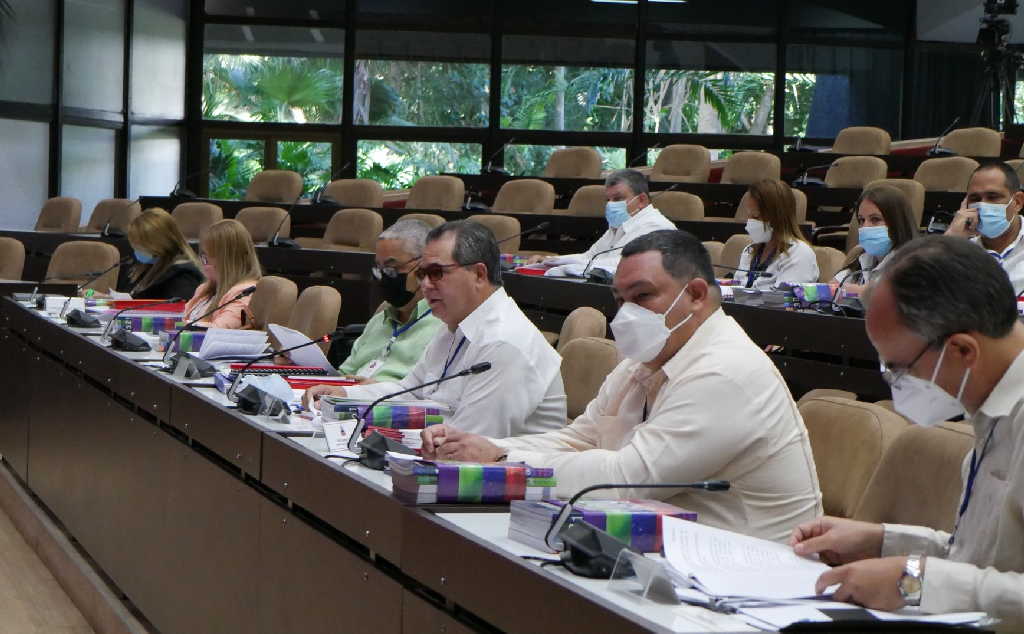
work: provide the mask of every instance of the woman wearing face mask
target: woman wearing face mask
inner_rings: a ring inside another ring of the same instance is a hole
[[[190,298],[203,281],[199,260],[170,214],[158,207],[143,212],[131,222],[127,230],[127,237],[133,249],[136,262],[129,273],[130,293],[134,299],[167,299],[176,297]]]
[[[200,285],[185,307],[183,319],[187,321],[195,319],[216,307],[221,307],[197,324],[201,326],[238,329],[251,327],[252,318],[247,312],[251,294],[238,298],[239,294],[256,284],[262,276],[261,270],[250,234],[242,224],[235,220],[227,219],[213,224],[203,233],[200,243],[201,259],[206,282]]]
[[[880,185],[864,192],[856,205],[857,213],[859,246],[852,249],[843,267],[834,278],[846,292],[859,295],[865,286],[878,276],[888,262],[894,251],[914,238],[917,233],[909,203],[901,190],[888,185]]]
[[[744,287],[765,290],[783,283],[797,284],[818,282],[819,273],[816,257],[809,244],[800,232],[796,219],[796,202],[790,187],[779,180],[763,180],[751,185],[741,201],[748,211],[746,230],[754,242],[742,251],[737,272],[733,275]]]

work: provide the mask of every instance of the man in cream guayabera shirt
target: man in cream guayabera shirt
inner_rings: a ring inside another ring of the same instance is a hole
[[[424,455],[467,460],[508,460],[555,468],[558,497],[568,497],[587,486],[602,483],[680,483],[708,479],[730,480],[731,491],[719,493],[678,489],[620,489],[616,494],[628,498],[659,498],[697,512],[699,522],[773,540],[785,541],[793,519],[808,520],[821,515],[821,497],[806,428],[786,386],[772,362],[720,308],[720,292],[715,285],[710,257],[700,241],[685,231],[655,231],[627,244],[613,286],[622,304],[611,326],[624,360],[610,374],[584,413],[564,429],[539,435],[491,440],[438,425],[423,432]]]
[[[344,388],[317,386],[306,391],[304,405],[326,393],[358,399],[371,400],[466,370],[477,363],[490,362],[490,371],[454,379],[438,385],[420,389],[398,398],[437,401],[453,412],[446,420],[457,429],[502,437],[542,432],[563,427],[566,416],[566,399],[560,372],[561,357],[501,287],[498,246],[490,230],[477,222],[455,220],[433,229],[428,235],[416,274],[432,313],[448,327],[441,329],[426,349],[422,358],[401,381],[366,384]]]
[[[901,246],[879,280],[869,287],[866,328],[883,362],[885,377],[892,387],[895,409],[916,424],[933,425],[966,412],[975,432],[975,449],[965,457],[963,468],[964,490],[959,506],[948,511],[956,517],[954,535],[922,527],[871,523],[828,517],[797,526],[791,540],[798,554],[818,553],[829,564],[845,564],[824,573],[818,582],[818,591],[839,583],[835,598],[885,610],[918,604],[924,612],[984,611],[1002,620],[1001,626],[1017,632],[1024,628],[1024,359],[1024,326],[1018,320],[1014,291],[1005,273],[990,255],[960,237],[926,237]]]

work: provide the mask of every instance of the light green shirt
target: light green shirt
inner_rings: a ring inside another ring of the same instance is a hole
[[[360,375],[381,382],[397,381],[403,379],[421,357],[427,346],[444,323],[432,315],[426,301],[421,298],[409,320],[404,324],[397,323],[396,311],[390,304],[372,316],[360,337],[355,341],[350,355],[338,369],[343,374]],[[401,332],[392,343],[395,331]]]

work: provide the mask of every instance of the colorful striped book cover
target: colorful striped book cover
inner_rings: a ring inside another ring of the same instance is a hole
[[[206,332],[194,331],[183,331],[174,346],[172,352],[198,352],[202,344]],[[174,337],[177,330],[165,330],[160,332],[160,351],[165,350],[170,341]]]
[[[118,319],[118,325],[133,332],[141,332],[153,334],[158,334],[162,331],[175,329],[176,325],[180,320],[181,314],[167,314],[137,315],[122,314]]]
[[[539,499],[545,490],[549,495],[555,482],[553,469],[536,469],[521,463],[475,463],[397,459],[389,457],[394,493],[428,493],[423,487],[436,487],[436,503],[458,503],[499,504],[521,499]],[[533,477],[543,479],[547,486],[531,486]],[[417,480],[422,477],[436,478],[436,483],[425,484]]]
[[[385,403],[374,406],[371,411],[363,413],[371,403],[352,401],[332,400],[323,402],[333,405],[325,416],[325,420],[344,420],[364,415],[367,425],[381,428],[398,429],[422,429],[428,426],[443,423],[445,418],[450,412],[439,405],[419,404]]]

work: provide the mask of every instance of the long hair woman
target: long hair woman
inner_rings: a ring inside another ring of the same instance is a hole
[[[816,257],[810,245],[800,231],[796,218],[796,201],[792,191],[788,185],[778,180],[766,179],[750,185],[741,202],[746,208],[748,215],[746,230],[753,243],[742,251],[736,276],[746,288],[767,289],[782,283],[796,284],[817,282],[819,275]]]
[[[908,199],[900,189],[889,185],[878,185],[863,192],[855,207],[858,226],[858,246],[851,249],[847,259],[835,278],[848,292],[858,293],[882,271],[892,252],[918,235]]]
[[[232,218],[212,224],[202,235],[200,241],[200,257],[206,282],[199,286],[191,300],[186,305],[183,319],[192,320],[219,306],[210,316],[199,322],[201,326],[239,329],[252,327],[252,316],[247,312],[251,295],[239,296],[242,292],[255,285],[263,276],[250,234],[242,224]]]
[[[200,261],[170,214],[159,208],[151,208],[144,211],[132,221],[127,230],[127,237],[134,251],[135,263],[129,272],[130,293],[134,299],[167,299],[176,297],[191,298],[203,280]]]

